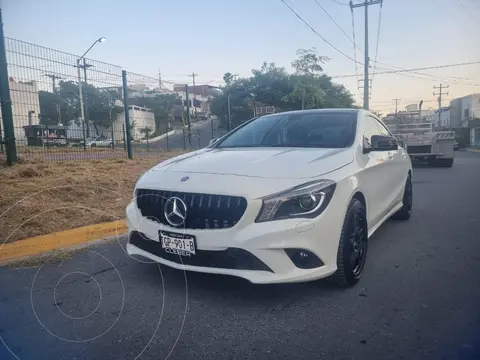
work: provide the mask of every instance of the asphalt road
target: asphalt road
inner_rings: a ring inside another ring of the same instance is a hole
[[[188,148],[201,148],[207,146],[209,142],[213,137],[217,137],[223,133],[218,127],[218,121],[213,122],[209,121],[203,121],[198,124],[192,124],[192,133],[191,146],[188,141],[188,137],[184,137],[182,130],[182,128],[176,129],[176,133],[164,139],[148,144],[148,147],[154,151],[159,149],[163,150],[167,149],[182,149],[186,146]],[[135,148],[147,148],[147,144],[135,144]]]
[[[334,289],[324,281],[304,284],[257,286],[235,278],[181,272],[129,258],[123,251],[124,240],[95,247],[43,266],[17,269],[0,268],[0,336],[5,345],[0,347],[0,360],[19,359],[206,359],[409,359],[480,359],[480,226],[479,205],[480,154],[459,152],[453,168],[416,168],[414,174],[414,215],[408,223],[389,221],[371,239],[365,277],[356,287],[346,290]]]

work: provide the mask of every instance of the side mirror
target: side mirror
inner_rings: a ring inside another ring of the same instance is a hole
[[[214,138],[209,141],[209,146],[213,144],[218,141],[218,138]]]
[[[396,138],[394,137],[382,135],[373,135],[371,139],[371,147],[366,149],[365,148],[366,152],[379,151],[389,151],[398,150],[398,143]]]

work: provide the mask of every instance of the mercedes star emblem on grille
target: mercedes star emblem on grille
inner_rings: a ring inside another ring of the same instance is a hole
[[[170,197],[166,202],[164,206],[164,212],[165,218],[170,225],[177,227],[182,225],[185,221],[187,214],[187,207],[184,201],[177,197]]]

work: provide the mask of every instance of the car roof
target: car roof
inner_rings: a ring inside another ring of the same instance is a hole
[[[300,115],[304,114],[305,115],[309,114],[332,113],[348,113],[357,114],[360,112],[366,111],[365,110],[356,108],[327,108],[323,109],[318,109],[298,110],[282,112],[266,115],[263,116],[273,116],[281,114],[284,115]]]

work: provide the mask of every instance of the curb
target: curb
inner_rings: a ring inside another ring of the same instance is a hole
[[[38,236],[0,245],[0,263],[9,262],[26,258],[27,257],[40,255],[45,253],[91,242],[97,242],[101,239],[118,235],[123,234],[127,232],[127,227],[124,220],[119,220],[112,222],[90,225],[69,230]]]

